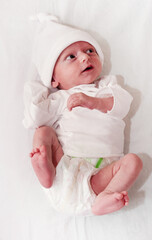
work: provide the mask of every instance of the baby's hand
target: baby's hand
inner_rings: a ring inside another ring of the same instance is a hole
[[[75,93],[70,96],[67,102],[67,106],[70,111],[72,110],[72,108],[79,106],[84,107],[90,109],[96,109],[104,113],[106,113],[112,109],[114,100],[113,97],[105,98],[98,98],[89,96],[84,94],[80,92],[79,93]]]
[[[80,92],[79,93],[75,93],[73,94],[69,97],[67,102],[67,106],[70,111],[75,107],[82,106],[80,107],[85,107],[89,108],[88,103],[89,105],[89,99],[90,97]]]

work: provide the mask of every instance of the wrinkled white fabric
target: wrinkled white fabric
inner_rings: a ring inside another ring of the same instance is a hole
[[[61,143],[65,155],[80,157],[106,157],[121,156],[123,155],[124,139],[124,130],[125,124],[123,119],[127,114],[129,110],[132,99],[132,96],[125,90],[121,88],[118,84],[115,76],[107,76],[98,81],[93,84],[76,86],[68,90],[60,90],[54,93],[50,94],[48,89],[40,84],[35,82],[28,82],[25,87],[25,118],[23,122],[26,128],[36,128],[43,125],[52,126],[55,130]],[[114,96],[114,104],[112,109],[106,113],[102,113],[101,111],[95,109],[91,110],[83,107],[76,107],[69,111],[67,107],[67,101],[70,95],[76,92],[82,92],[93,97],[97,97]]]
[[[60,212],[65,213],[69,215],[75,215],[92,216],[93,214],[91,209],[94,201],[96,197],[96,195],[93,191],[90,184],[90,180],[91,176],[95,175],[99,170],[114,161],[119,159],[113,158],[107,158],[103,159],[100,169],[96,168],[89,162],[88,162],[83,158],[74,158],[64,155],[60,161],[56,169],[56,175],[54,180],[53,185],[50,189],[43,188],[50,200],[51,206]]]

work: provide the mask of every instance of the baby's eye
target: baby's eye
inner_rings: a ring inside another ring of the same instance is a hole
[[[72,54],[68,56],[65,58],[68,60],[74,59],[76,57]]]
[[[94,51],[94,49],[88,49],[86,52],[87,54],[95,52]]]

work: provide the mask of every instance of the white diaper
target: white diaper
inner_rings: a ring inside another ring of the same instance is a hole
[[[91,209],[91,208],[96,197],[96,195],[93,191],[90,185],[90,180],[91,176],[96,174],[99,170],[109,164],[116,159],[110,158],[104,158],[100,167],[101,168],[96,168],[89,162],[83,158],[79,158],[75,157],[75,158],[64,155],[60,161],[56,169],[56,176],[53,183],[52,187],[48,189],[44,189],[50,199],[52,207],[58,211],[70,215],[78,215],[89,216],[93,215]]]

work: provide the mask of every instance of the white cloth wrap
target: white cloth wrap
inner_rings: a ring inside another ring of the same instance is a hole
[[[91,176],[95,175],[99,170],[109,164],[113,161],[118,160],[118,158],[107,158],[103,159],[100,169],[95,168],[93,165],[82,158],[74,158],[64,155],[60,161],[56,169],[56,175],[54,180],[53,185],[50,189],[43,188],[45,192],[48,196],[50,200],[52,207],[61,213],[68,215],[73,215],[92,216],[93,214],[91,209],[94,201],[97,195],[92,190],[90,182]]]
[[[43,125],[51,126],[55,129],[64,151],[65,155],[80,157],[90,157],[95,158],[104,157],[123,156],[124,140],[124,132],[125,124],[123,119],[128,113],[132,100],[132,96],[125,90],[118,85],[115,76],[106,76],[94,84],[84,85],[77,86],[68,90],[60,90],[49,95],[49,89],[37,82],[28,82],[25,86],[25,117],[23,123],[26,128],[36,128]],[[75,107],[70,112],[67,108],[67,101],[70,95],[76,92],[82,92],[93,97],[103,97],[114,96],[114,104],[112,109],[106,113],[102,113],[101,111],[95,109],[91,110],[83,107]]]

